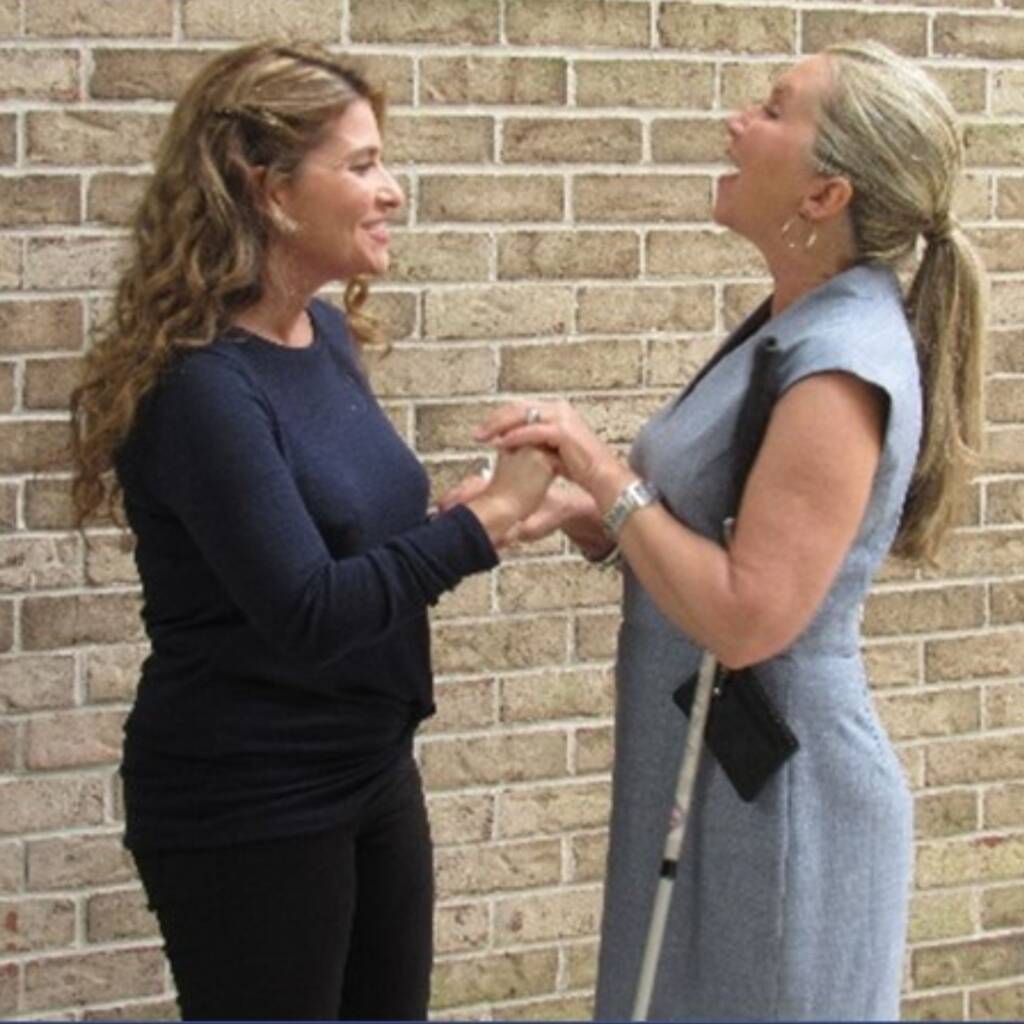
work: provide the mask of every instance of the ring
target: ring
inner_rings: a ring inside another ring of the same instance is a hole
[[[528,426],[541,422],[542,418],[541,412],[536,407],[531,407],[527,409],[525,417],[525,424]]]

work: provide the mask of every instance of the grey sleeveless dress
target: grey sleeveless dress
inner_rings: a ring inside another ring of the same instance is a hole
[[[732,336],[733,347],[688,392],[657,414],[641,432],[630,458],[635,470],[656,484],[672,512],[692,529],[719,540],[738,457],[732,437],[757,343],[773,336],[780,351],[782,390],[803,378],[824,371],[846,371],[878,387],[889,399],[883,451],[861,528],[813,622],[787,651],[757,667],[757,675],[798,737],[801,747],[752,803],[743,803],[705,748],[653,995],[652,1020],[834,1019],[897,1019],[912,851],[912,806],[902,770],[872,708],[859,651],[860,608],[871,579],[894,538],[920,441],[921,407],[918,367],[897,280],[885,269],[860,265],[835,277],[769,321],[765,306]],[[597,990],[597,1019],[629,1019],[684,745],[686,720],[671,701],[672,690],[697,667],[700,651],[664,618],[627,568],[617,667],[616,751],[610,845]]]

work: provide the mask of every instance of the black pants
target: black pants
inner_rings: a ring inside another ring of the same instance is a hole
[[[419,774],[409,761],[367,805],[354,825],[306,836],[208,850],[135,853],[135,857],[151,906],[157,915],[176,982],[183,1019],[426,1019],[432,954],[433,879],[431,843]]]

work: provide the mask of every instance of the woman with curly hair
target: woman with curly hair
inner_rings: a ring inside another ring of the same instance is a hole
[[[363,310],[367,277],[388,269],[389,222],[404,200],[381,160],[382,96],[354,72],[320,49],[259,43],[222,54],[197,76],[176,106],[135,221],[133,258],[120,281],[109,329],[88,355],[85,380],[73,397],[74,499],[80,522],[122,494],[143,587],[143,617],[152,646],[127,725],[123,765],[127,840],[161,927],[185,1018],[425,1019],[432,952],[432,861],[422,787],[411,750],[415,727],[433,711],[427,607],[468,574],[491,568],[507,528],[539,503],[552,476],[548,457],[528,448],[500,460],[489,488],[468,504],[427,518],[427,476],[372,396],[355,345],[374,336]],[[326,283],[346,281],[345,314],[313,296]]]

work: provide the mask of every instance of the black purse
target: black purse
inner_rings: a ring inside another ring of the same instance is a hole
[[[739,795],[746,802],[753,801],[770,778],[799,747],[799,742],[750,668],[726,673],[719,668],[712,690],[704,739]],[[689,717],[695,695],[697,679],[696,672],[674,691],[673,700]]]

